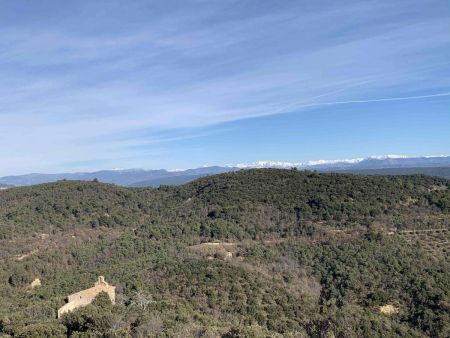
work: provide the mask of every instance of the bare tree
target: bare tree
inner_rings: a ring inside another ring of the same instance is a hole
[[[130,304],[135,304],[139,306],[142,310],[146,310],[146,309],[148,305],[151,301],[151,296],[148,296],[143,293],[139,291],[138,291],[135,296],[133,302]]]

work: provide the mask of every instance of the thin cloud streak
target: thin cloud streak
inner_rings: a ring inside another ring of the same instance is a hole
[[[347,104],[367,103],[386,102],[394,101],[417,100],[431,98],[441,97],[445,97],[450,96],[450,92],[439,93],[426,95],[408,96],[404,97],[382,98],[377,99],[355,100],[338,101],[330,102],[322,102],[300,105],[295,107],[296,110],[304,108],[313,107],[327,106]],[[283,110],[287,112],[286,108]],[[282,111],[277,111],[280,113]]]

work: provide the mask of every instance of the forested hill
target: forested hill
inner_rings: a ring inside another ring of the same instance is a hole
[[[250,235],[243,232],[248,224],[257,222],[263,235],[268,235],[267,231],[275,231],[274,235],[283,235],[277,230],[284,231],[290,226],[299,230],[308,222],[322,222],[331,226],[342,227],[368,226],[377,220],[386,225],[402,228],[410,226],[409,219],[420,215],[427,218],[436,216],[450,208],[448,197],[449,180],[423,176],[367,176],[344,174],[327,174],[305,171],[269,169],[257,169],[206,177],[179,187],[163,186],[158,189],[145,188],[125,188],[97,182],[75,181],[60,181],[55,183],[10,189],[0,192],[0,221],[15,233],[73,228],[78,226],[97,227],[130,227],[158,221],[169,223],[182,216],[187,219],[193,218],[198,223],[216,224],[221,227],[227,237],[237,236],[232,231],[237,230],[244,236]],[[276,225],[280,229],[267,228],[271,225]],[[190,232],[194,229],[183,229]],[[191,235],[199,235],[194,231]]]
[[[446,336],[450,332],[448,250],[450,215],[450,180],[424,176],[374,176],[322,173],[292,170],[258,169],[208,176],[182,186],[163,186],[159,188],[123,188],[98,182],[66,181],[0,191],[0,334],[16,337],[54,336],[93,337],[268,337],[312,337],[411,336]],[[100,273],[117,288],[118,302],[114,306],[100,301],[57,320],[55,315],[66,295],[90,286]],[[31,290],[30,282],[39,277],[42,285]],[[390,314],[380,312],[380,305],[394,308]],[[212,241],[220,243],[209,246],[204,243]]]
[[[341,170],[342,171],[337,170],[334,172],[347,173],[351,173],[369,175],[416,175],[420,174],[424,175],[442,177],[450,179],[450,167],[418,167],[396,168],[389,168],[367,169]]]

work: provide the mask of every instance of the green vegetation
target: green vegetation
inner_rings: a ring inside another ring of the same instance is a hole
[[[356,169],[342,170],[337,172],[347,173],[351,173],[369,175],[417,175],[419,174],[439,177],[450,178],[450,167],[407,167],[403,168],[393,168],[371,169]]]
[[[400,231],[410,229],[449,229],[450,181],[426,176],[369,176],[342,174],[325,174],[292,170],[247,170],[203,178],[180,187],[163,186],[158,189],[122,188],[95,182],[64,182],[3,190],[0,196],[0,335],[16,337],[215,337],[426,337],[446,337],[450,335],[450,275],[448,267],[448,230],[421,237],[422,241],[439,241],[438,251],[416,242]],[[104,275],[106,280],[117,287],[117,302],[113,306],[105,295],[99,295],[94,303],[57,319],[55,314],[67,295],[91,286],[98,275]],[[221,254],[201,253],[201,246],[194,250],[190,246],[209,241],[222,241],[235,244],[221,247]],[[397,311],[391,314],[380,313],[379,306],[392,305]],[[43,286],[31,288],[30,282],[39,277]],[[230,250],[232,258],[225,258],[222,250]]]

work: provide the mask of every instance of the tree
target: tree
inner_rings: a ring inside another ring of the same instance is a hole
[[[26,326],[19,330],[14,336],[20,338],[62,338],[67,337],[67,330],[65,326],[57,323],[48,322],[46,323],[41,323],[33,324]]]

